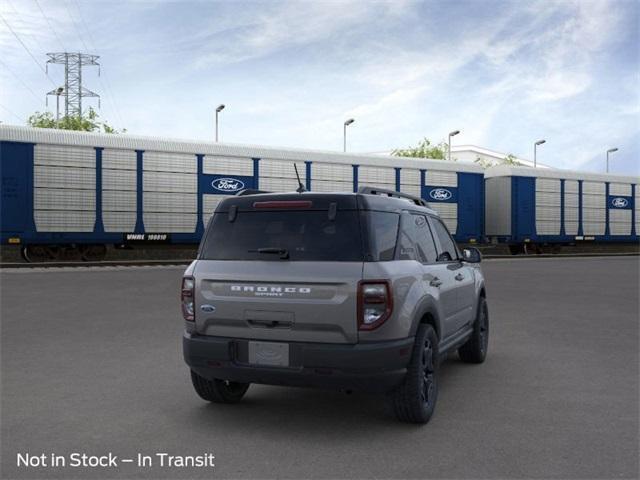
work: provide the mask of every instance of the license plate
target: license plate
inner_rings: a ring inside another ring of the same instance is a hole
[[[283,343],[263,342],[249,341],[249,363],[259,365],[278,366],[289,367],[289,344]]]

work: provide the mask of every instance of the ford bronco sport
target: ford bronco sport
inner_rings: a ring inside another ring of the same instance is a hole
[[[210,402],[238,403],[252,383],[295,386],[311,386],[385,393],[398,420],[425,424],[432,417],[438,393],[438,362],[455,349],[464,362],[483,363],[487,352],[489,330],[487,305],[479,251],[471,247],[461,253],[441,219],[422,199],[387,190],[363,188],[356,193],[260,193],[246,191],[220,202],[209,223],[195,261],[187,268],[182,281],[182,310],[186,327],[183,338],[184,355],[197,395]]]

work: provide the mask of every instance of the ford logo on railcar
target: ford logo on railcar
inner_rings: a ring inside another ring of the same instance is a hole
[[[612,199],[612,206],[616,208],[623,208],[627,207],[629,203],[627,199],[621,197],[617,197],[617,198]]]
[[[245,184],[240,180],[232,178],[220,178],[215,180],[211,184],[214,189],[225,192],[236,192],[245,189]]]
[[[429,194],[431,198],[438,201],[442,201],[450,199],[452,195],[451,191],[448,190],[443,188],[438,188],[431,190],[430,194]]]

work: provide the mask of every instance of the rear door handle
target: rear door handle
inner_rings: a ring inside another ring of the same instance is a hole
[[[459,273],[454,277],[456,281],[460,281],[464,280],[465,277],[460,273]]]
[[[429,282],[430,286],[437,287],[441,286],[442,285],[442,281],[437,277],[435,277]]]

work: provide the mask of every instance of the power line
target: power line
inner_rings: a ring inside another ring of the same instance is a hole
[[[106,71],[104,72],[105,80],[103,84],[101,77],[98,77],[99,81],[103,88],[107,93],[107,97],[111,103],[118,118],[122,126],[124,126],[124,122],[116,101],[116,98],[111,87],[108,76]],[[96,43],[84,17],[81,10],[80,6],[76,0],[74,0],[74,3],[78,12],[81,25],[84,27],[88,39],[95,52],[97,51],[96,47]]]
[[[53,80],[49,76],[45,69],[38,61],[26,45],[12,28],[3,16],[0,13],[0,18],[5,24],[22,46],[27,52],[32,59],[38,66],[40,68],[47,78],[52,84],[55,88],[57,86]]]
[[[33,89],[32,90],[25,81],[21,78],[6,64],[0,59],[0,64],[2,64],[17,80],[21,82],[24,87],[40,102],[43,100],[35,93]]]
[[[67,50],[64,44],[58,34],[56,30],[45,13],[38,0],[34,0],[40,11],[43,17],[51,29],[63,50],[63,51],[67,51]]]
[[[67,2],[63,0],[62,2],[64,5],[68,13],[73,25],[77,35],[83,45],[85,49],[85,51],[90,51],[90,50],[84,40],[76,23],[76,22],[75,18],[71,12],[71,11]]]
[[[6,111],[11,115],[21,122],[24,120],[4,105],[0,104],[0,107],[4,109]]]

